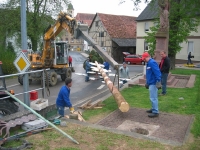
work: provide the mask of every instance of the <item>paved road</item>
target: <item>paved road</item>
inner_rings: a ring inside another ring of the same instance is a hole
[[[86,101],[90,100],[96,100],[100,98],[105,95],[110,93],[108,90],[107,86],[103,83],[101,79],[95,80],[90,80],[89,82],[85,82],[85,78],[84,73],[85,75],[85,71],[83,68],[83,62],[85,61],[86,57],[80,52],[76,52],[70,51],[70,55],[72,56],[73,60],[72,66],[74,67],[75,71],[72,75],[73,84],[71,88],[71,100],[74,106],[79,106]],[[51,104],[55,103],[56,98],[59,91],[60,87],[64,85],[64,81],[61,80],[60,76],[58,76],[58,82],[56,86],[50,87],[50,97],[47,97],[45,93],[45,98],[47,98],[49,102],[49,104]],[[23,93],[23,86],[19,85],[17,79],[17,78],[13,79],[5,80],[8,87],[8,90],[13,89],[17,95],[18,92],[19,93]],[[130,76],[132,77],[139,73],[140,73],[144,70],[142,65],[128,65],[130,72]],[[41,81],[33,81],[31,85],[29,86],[29,90],[33,90],[41,87],[40,82]],[[109,78],[110,77],[111,81],[114,81],[114,77],[115,71],[111,66],[111,71],[113,71],[109,74]],[[42,92],[38,90],[38,97],[42,97]],[[15,96],[18,98],[22,100],[23,100],[23,95],[18,95],[20,96]],[[114,83],[117,84],[117,78]],[[92,77],[97,77],[94,75],[92,75]],[[113,76],[111,76],[110,75],[114,75]]]

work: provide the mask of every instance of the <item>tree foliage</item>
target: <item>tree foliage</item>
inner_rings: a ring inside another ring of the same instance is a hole
[[[192,32],[197,32],[197,29],[200,24],[200,17],[199,19],[200,13],[200,5],[199,0],[188,0],[190,1],[184,0],[169,0],[170,4],[169,17],[169,45],[168,49],[170,60],[171,58],[171,62],[172,70],[175,66],[175,59],[176,55],[181,49],[180,43],[187,42],[187,38],[190,34]],[[155,35],[157,32],[159,28],[159,22],[157,18],[154,19],[156,26],[154,26],[150,28],[151,32],[148,32],[146,38],[145,36],[145,40],[149,43],[150,53],[153,54],[155,49],[156,44]],[[138,8],[137,7],[142,0],[130,0],[134,2],[134,7]],[[151,0],[151,3],[157,3],[157,0]],[[145,2],[149,2],[149,0],[144,0]],[[124,2],[126,1],[124,0],[120,0]],[[157,10],[152,10],[155,11],[159,11]]]
[[[103,58],[94,50],[93,50],[89,53],[89,56],[90,62],[96,63],[94,62],[96,61],[101,64],[103,64]],[[86,59],[83,64],[83,68],[85,69],[85,67]]]
[[[151,0],[130,0],[132,1],[134,6],[133,9],[134,10],[136,11],[140,9],[139,6],[140,3],[143,2],[147,3]],[[120,0],[120,4],[122,4],[126,2],[126,0]]]
[[[2,62],[3,63],[2,68],[4,74],[7,74],[16,73],[17,71],[13,63],[16,58],[16,54],[14,52],[14,48],[12,44],[12,43],[9,42],[7,48],[2,50],[1,52],[0,50],[0,59]]]
[[[30,40],[31,40],[32,44],[32,48],[35,52],[38,48],[38,44],[39,46],[43,42],[42,38],[45,31],[50,24],[54,23],[54,22],[53,18],[57,17],[58,13],[63,10],[66,10],[67,6],[68,6],[69,2],[68,0],[26,0],[26,5],[27,25],[27,35]],[[0,14],[1,18],[3,17],[5,19],[5,23],[2,25],[1,23],[0,31],[1,35],[4,35],[0,41],[3,41],[0,43],[5,45],[5,38],[9,37],[16,36],[17,38],[18,43],[21,44],[20,40],[21,38],[21,33],[20,35],[21,27],[20,4],[20,0],[7,0],[6,4],[1,4],[0,8],[2,9],[3,14]]]

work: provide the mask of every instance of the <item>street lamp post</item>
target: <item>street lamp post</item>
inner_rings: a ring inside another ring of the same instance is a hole
[[[25,0],[21,0],[21,38],[22,52],[25,53],[26,57],[28,57],[27,44],[27,35],[26,20],[26,2]],[[23,88],[25,93],[24,94],[24,103],[29,106],[30,106],[29,93],[26,92],[29,91],[29,86],[28,88],[29,83],[28,74],[25,74],[23,78]]]

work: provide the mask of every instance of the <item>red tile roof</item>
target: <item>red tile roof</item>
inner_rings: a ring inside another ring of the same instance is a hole
[[[96,14],[79,13],[77,13],[76,17],[75,17],[77,21],[79,21],[85,24],[89,24],[87,25],[90,26],[95,15]]]
[[[137,25],[135,19],[136,21],[136,17],[128,16],[113,15],[107,14],[97,13],[97,14],[102,22],[109,35],[113,38],[136,38],[136,27]]]

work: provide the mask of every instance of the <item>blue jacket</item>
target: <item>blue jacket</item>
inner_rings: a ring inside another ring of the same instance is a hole
[[[66,107],[72,107],[72,104],[71,104],[69,96],[70,96],[70,89],[66,86],[62,86],[60,90],[56,101],[56,105]]]
[[[155,82],[160,82],[161,78],[161,73],[158,65],[156,61],[152,59],[150,59],[147,64],[146,69],[146,83],[149,85],[154,85],[157,83]]]
[[[90,65],[89,60],[87,60],[86,63],[86,71],[89,71],[91,66],[91,63]]]
[[[104,69],[109,70],[109,63],[108,62],[104,62],[103,65],[104,65]]]

